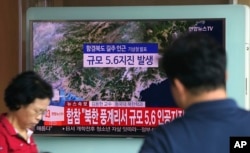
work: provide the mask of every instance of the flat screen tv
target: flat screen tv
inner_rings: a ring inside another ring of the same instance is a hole
[[[49,8],[30,8],[27,13],[27,63],[26,67],[37,72],[53,86],[54,94],[49,107],[41,122],[35,128],[35,134],[73,136],[108,136],[137,137],[143,136],[159,125],[170,122],[174,119],[183,115],[184,111],[176,105],[170,91],[168,78],[159,68],[158,58],[177,37],[188,32],[203,32],[211,35],[227,49],[229,61],[228,67],[229,77],[227,88],[229,95],[245,106],[246,94],[245,51],[246,38],[244,34],[246,27],[244,17],[236,18],[230,16],[230,10],[235,13],[245,15],[246,8],[241,6],[217,6],[135,6],[133,7],[103,7]],[[238,28],[229,24],[238,23]],[[218,11],[222,9],[228,9],[225,11]],[[238,46],[236,49],[230,46]]]

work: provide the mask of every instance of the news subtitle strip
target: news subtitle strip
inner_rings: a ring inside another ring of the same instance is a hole
[[[158,44],[156,43],[129,43],[121,44],[123,43],[105,44],[93,43],[90,44],[86,43],[88,44],[83,44],[83,67],[158,67]]]
[[[46,115],[43,117],[44,125],[53,126],[65,126],[69,125],[74,126],[125,126],[146,127],[153,127],[170,122],[176,118],[183,116],[184,112],[181,108],[159,108],[153,107],[155,108],[135,107],[136,108],[128,107],[95,107],[73,106],[66,106],[64,107],[60,107],[60,109],[57,109],[58,113],[54,113],[55,109],[54,107],[53,110],[48,110]]]

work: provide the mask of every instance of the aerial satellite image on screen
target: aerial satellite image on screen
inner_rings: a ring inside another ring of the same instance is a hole
[[[59,97],[65,97],[60,103],[63,107],[65,100],[80,100],[103,101],[144,101],[149,107],[151,102],[157,104],[156,106],[167,105],[167,101],[173,101],[166,92],[165,87],[162,83],[166,83],[167,77],[161,72],[159,68],[135,67],[83,67],[83,60],[84,55],[83,44],[86,43],[157,43],[160,56],[166,47],[176,38],[183,33],[189,31],[189,27],[194,27],[201,23],[201,25],[206,21],[196,20],[146,20],[128,21],[124,21],[61,21],[33,22],[32,29],[32,47],[33,57],[32,61],[34,70],[40,74],[53,85],[53,88],[59,91]],[[146,99],[149,93],[153,98],[155,93],[156,95],[153,100]],[[162,100],[164,104],[157,103],[157,98]],[[164,99],[164,95],[169,97]],[[155,88],[149,92],[146,91]]]

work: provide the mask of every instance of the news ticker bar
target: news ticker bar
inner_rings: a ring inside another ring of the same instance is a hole
[[[183,116],[184,110],[177,108],[166,108],[160,107],[162,108],[152,107],[153,108],[147,107],[148,108],[140,107],[93,107],[79,106],[67,106],[63,107],[51,106],[48,109],[46,113],[43,117],[44,125],[62,126],[66,125],[73,126],[124,126],[155,127],[162,124],[169,122],[178,117]]]
[[[250,135],[249,137],[245,136],[247,137],[230,137],[230,153],[250,153]]]

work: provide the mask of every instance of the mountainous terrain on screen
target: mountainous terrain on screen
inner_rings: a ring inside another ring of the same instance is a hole
[[[168,20],[157,21],[152,20],[150,21],[140,20],[138,21],[63,21],[37,22],[33,23],[33,40],[32,44],[33,54],[33,66],[35,71],[36,71],[52,84],[55,89],[62,90],[67,94],[72,94],[76,98],[84,100],[101,101],[140,101],[143,99],[147,104],[147,99],[141,95],[142,92],[152,87],[157,86],[166,80],[166,76],[157,68],[142,68],[138,67],[128,68],[115,67],[109,68],[89,68],[83,67],[83,58],[84,54],[82,48],[84,43],[158,43],[159,54],[180,34],[187,31],[190,26],[193,26],[199,22],[190,20],[185,21],[177,20],[176,21]],[[160,88],[152,92],[158,92]]]

